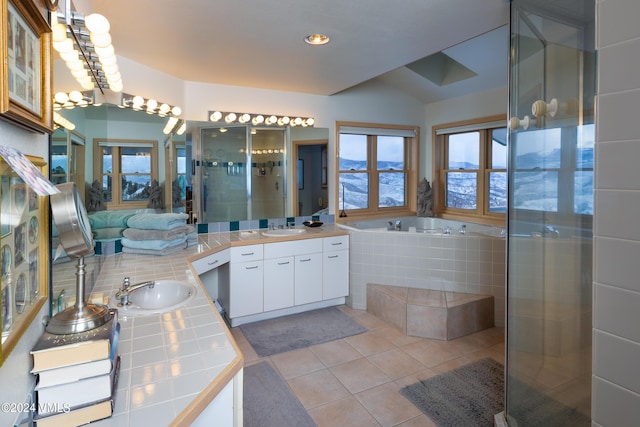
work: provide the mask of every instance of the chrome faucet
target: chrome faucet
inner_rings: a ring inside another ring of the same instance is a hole
[[[129,296],[134,292],[144,287],[151,289],[155,286],[155,281],[152,280],[143,282],[137,284],[131,285],[129,277],[125,277],[123,283],[123,287],[115,293],[115,297],[120,301],[118,304],[119,307],[126,306],[130,305]]]
[[[396,220],[395,223],[395,230],[397,231],[401,231],[401,220]]]
[[[460,235],[465,235],[467,231],[466,226],[466,224],[465,224],[461,225],[461,226],[458,231]]]

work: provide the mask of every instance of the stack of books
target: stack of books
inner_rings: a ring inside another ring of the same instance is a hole
[[[117,310],[112,310],[110,320],[100,327],[85,332],[61,335],[45,332],[31,351],[34,365],[32,371],[37,377],[35,392],[35,411],[34,422],[37,427],[66,427],[77,426],[112,416],[119,369],[118,339],[120,326],[117,317]]]

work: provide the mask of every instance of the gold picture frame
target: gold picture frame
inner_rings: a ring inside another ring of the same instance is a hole
[[[1,279],[0,294],[1,315],[0,320],[1,339],[0,346],[0,366],[48,299],[48,267],[49,241],[44,227],[48,224],[49,213],[47,197],[36,194],[34,190],[25,183],[4,159],[0,158],[0,224],[2,231],[0,250]],[[46,162],[40,157],[26,156],[42,173],[46,173]]]
[[[0,0],[0,47],[2,51],[2,63],[0,67],[0,82],[2,89],[0,99],[0,117],[32,131],[42,133],[51,133],[52,129],[51,68],[52,55],[51,48],[51,28],[33,0]]]

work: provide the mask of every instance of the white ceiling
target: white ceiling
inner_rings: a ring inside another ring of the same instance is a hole
[[[374,78],[405,91],[425,103],[505,85],[507,80],[508,33],[505,26],[508,21],[509,6],[506,0],[276,0],[191,0],[179,2],[174,0],[73,0],[74,7],[83,14],[100,13],[110,20],[112,41],[117,54],[183,80],[270,89],[322,95],[332,95]],[[403,66],[441,50],[479,75],[468,80],[440,87]],[[326,46],[308,46],[302,39],[315,31],[329,35],[332,41]]]

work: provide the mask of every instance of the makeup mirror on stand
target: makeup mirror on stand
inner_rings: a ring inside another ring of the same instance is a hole
[[[111,319],[111,313],[106,305],[89,304],[85,299],[85,271],[84,256],[93,253],[93,238],[85,207],[80,197],[77,187],[74,182],[56,185],[61,192],[50,196],[53,219],[59,234],[61,244],[69,258],[77,258],[76,275],[76,300],[74,305],[55,315],[50,319],[46,327],[47,332],[55,334],[67,334],[83,332],[99,327]]]

